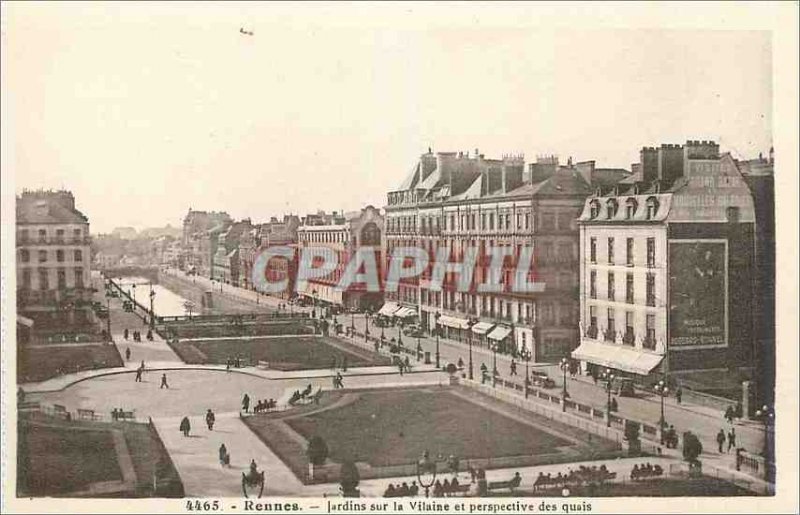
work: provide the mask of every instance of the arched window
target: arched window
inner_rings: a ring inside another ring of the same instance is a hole
[[[628,198],[626,202],[626,219],[631,219],[634,217],[637,207],[637,201],[633,198]]]
[[[593,219],[597,218],[599,215],[600,206],[598,201],[593,199],[590,203],[590,218]]]
[[[606,204],[607,214],[607,218],[611,219],[612,218],[617,214],[618,208],[618,204],[616,200],[614,199],[609,199]]]
[[[655,197],[649,197],[646,202],[646,217],[648,220],[653,219],[656,215],[658,211],[659,205],[658,199]]]

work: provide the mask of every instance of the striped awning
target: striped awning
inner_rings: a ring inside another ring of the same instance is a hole
[[[489,322],[479,322],[472,327],[472,332],[479,335],[483,335],[490,331],[494,326],[496,324]]]
[[[413,309],[408,307],[401,307],[393,313],[393,316],[400,318],[405,318],[413,316],[416,316],[417,312]]]
[[[439,317],[438,322],[440,324],[451,328],[460,329],[469,329],[469,322],[467,319],[463,319],[455,317],[447,316],[444,315]]]
[[[381,308],[377,313],[384,316],[392,316],[399,308],[398,304],[391,302],[386,302]]]
[[[594,341],[584,340],[576,350],[572,351],[572,357],[576,359],[615,369],[640,375],[647,375],[664,359],[663,355],[647,352],[617,344],[606,344]]]
[[[501,341],[507,337],[511,332],[511,328],[507,326],[502,325],[498,325],[492,332],[487,335],[488,338],[497,341]]]

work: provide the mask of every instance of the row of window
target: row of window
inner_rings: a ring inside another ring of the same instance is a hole
[[[300,232],[299,235],[300,242],[307,243],[344,243],[350,240],[349,239],[346,231],[314,231],[312,232]]]
[[[659,203],[657,197],[647,197],[645,204],[646,213],[644,217],[648,220],[655,218],[659,208]],[[625,219],[634,219],[638,207],[638,202],[635,198],[631,197],[625,201]],[[606,218],[611,219],[616,217],[619,207],[619,202],[615,198],[611,198],[606,201]],[[590,218],[595,219],[599,217],[601,209],[600,203],[596,198],[590,202]]]
[[[448,214],[443,220],[441,216],[419,216],[419,227],[421,232],[438,232],[442,230],[456,231],[481,230],[529,230],[533,228],[533,221],[530,212],[512,214],[511,212],[497,213],[497,217],[494,212],[482,212],[479,217],[477,213],[462,214],[458,215],[454,213]],[[543,231],[574,229],[574,216],[569,213],[543,213],[539,219],[539,229]],[[391,233],[402,232],[415,232],[417,224],[417,215],[387,217],[387,231]]]
[[[31,241],[31,235],[29,229],[19,229],[18,234],[20,242],[26,242]],[[38,241],[43,242],[47,242],[48,232],[44,227],[37,230]],[[56,229],[54,235],[56,241],[63,241],[66,233],[65,229]],[[73,240],[80,240],[83,236],[83,229],[77,228],[72,231]]]
[[[646,306],[655,307],[656,303],[655,278],[654,274],[648,273],[646,276]],[[626,273],[625,296],[625,302],[631,304],[635,304],[634,289],[634,273]],[[615,279],[615,272],[609,270],[607,277],[607,293],[606,300],[611,301],[617,301]],[[597,270],[591,270],[590,274],[589,295],[591,299],[597,299]]]
[[[649,237],[646,240],[646,265],[649,269],[655,267],[655,257],[656,253],[655,238]],[[634,238],[630,237],[625,239],[626,248],[625,263],[628,266],[634,266],[634,257],[635,243]],[[611,265],[615,265],[615,237],[608,237],[607,242],[607,264]],[[597,237],[590,237],[590,259],[591,263],[597,263]]]
[[[606,327],[602,332],[598,328],[598,315],[596,306],[589,306],[589,319],[588,336],[607,341],[612,342],[616,341],[617,332],[616,329],[616,312],[615,308],[607,308],[606,313]],[[646,314],[645,332],[643,344],[645,348],[655,349],[655,335],[656,321],[655,314]],[[622,340],[624,345],[634,346],[636,337],[634,329],[634,313],[631,311],[625,311],[625,326]]]
[[[30,251],[27,249],[19,249],[19,259],[21,263],[28,263],[31,259]],[[38,250],[38,262],[43,263],[48,261],[49,251],[47,250]],[[62,249],[55,250],[55,258],[56,262],[65,262],[65,258],[66,252]],[[73,250],[73,261],[78,262],[83,262],[83,257],[82,250]]]
[[[50,289],[50,278],[49,270],[40,268],[37,272],[38,276],[38,289],[43,291]],[[58,289],[64,289],[67,287],[66,280],[67,274],[65,269],[58,269],[56,275],[56,284]],[[74,278],[74,287],[79,288],[83,288],[84,284],[84,273],[82,268],[77,268],[73,270]],[[32,272],[29,268],[22,271],[22,289],[31,289]]]

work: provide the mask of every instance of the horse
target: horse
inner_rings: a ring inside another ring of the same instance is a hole
[[[248,499],[248,488],[258,488],[258,493],[257,498],[261,498],[264,489],[265,481],[265,472],[263,471],[258,472],[256,469],[252,469],[248,474],[242,473],[242,489],[244,497]]]

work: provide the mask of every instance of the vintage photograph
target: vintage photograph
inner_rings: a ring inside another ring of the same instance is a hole
[[[776,192],[780,174],[796,175],[775,139],[775,34],[764,28],[588,27],[590,13],[569,13],[588,4],[449,4],[4,2],[2,11],[3,273],[4,496],[31,503],[52,499],[159,501],[167,512],[303,511],[323,513],[378,510],[368,499],[410,504],[415,513],[437,512],[449,502],[474,512],[514,500],[546,512],[544,499],[555,498],[558,512],[589,512],[596,499],[646,498],[626,509],[649,513],[652,499],[774,499],[788,461],[775,460],[780,437],[797,440],[796,417],[777,395],[778,343]],[[689,4],[628,4],[674,15]],[[764,4],[776,14],[797,15],[797,3]],[[701,7],[722,17],[731,3]],[[782,416],[793,424],[782,436],[777,429]],[[598,4],[598,17],[615,6]]]

